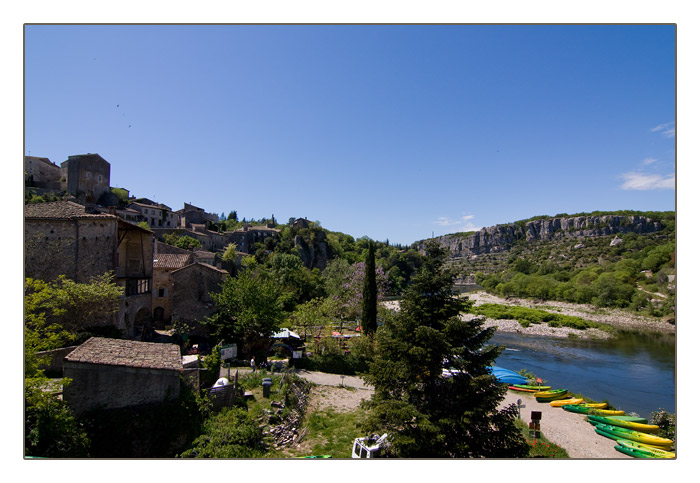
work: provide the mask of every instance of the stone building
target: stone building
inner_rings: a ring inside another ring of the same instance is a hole
[[[47,158],[31,156],[24,156],[24,176],[25,182],[28,186],[57,191],[61,191],[61,182],[62,172],[60,167]]]
[[[191,228],[191,224],[202,224],[206,225],[207,222],[217,223],[219,219],[218,215],[204,212],[204,209],[195,206],[184,202],[184,208],[175,212],[179,216],[180,228]]]
[[[179,254],[167,253],[158,253],[154,255],[153,266],[153,295],[152,299],[153,315],[154,327],[161,328],[171,323],[172,309],[173,279],[172,272],[193,263],[193,253],[189,252]]]
[[[50,281],[54,280],[61,274],[79,283],[87,283],[92,278],[110,271],[114,273],[117,284],[124,287],[124,295],[120,301],[120,309],[112,323],[128,335],[138,326],[146,325],[151,319],[151,291],[153,271],[153,235],[151,231],[125,221],[115,215],[91,211],[82,205],[68,201],[24,205],[25,250],[25,276]]]
[[[197,328],[191,333],[198,334],[205,334],[197,322],[201,321],[206,317],[213,315],[215,308],[210,293],[221,291],[221,286],[228,276],[228,272],[210,265],[201,263],[194,263],[171,272],[172,282],[172,319],[188,323],[193,325]]]
[[[182,369],[182,361],[179,347],[174,344],[153,343],[93,337],[78,347],[64,358],[63,369],[63,376],[72,379],[71,383],[63,388],[63,398],[76,414],[95,409],[112,409],[161,403],[179,398],[180,376]]]
[[[89,153],[81,155],[73,155],[61,164],[62,177],[66,179],[66,189],[69,194],[74,196],[80,200],[93,198],[99,202],[101,196],[111,194],[110,187],[110,164],[98,154],[93,154]]]
[[[178,215],[172,212],[171,208],[166,205],[158,203],[133,202],[128,205],[129,209],[139,212],[141,219],[138,221],[146,221],[151,228],[176,228],[179,223]]]

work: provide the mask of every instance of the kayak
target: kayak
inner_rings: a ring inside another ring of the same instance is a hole
[[[629,449],[634,449],[637,453],[630,456],[639,457],[648,457],[650,456],[638,455],[640,453],[644,453],[654,455],[650,457],[663,458],[675,458],[675,452],[668,451],[657,448],[653,446],[624,439],[618,439],[616,448],[619,446]],[[618,449],[618,451],[628,454],[628,452]]]
[[[584,405],[565,405],[561,407],[566,411],[573,412],[583,414],[591,414],[605,416],[615,416],[624,415],[625,411],[619,410],[598,409],[587,407],[582,406]]]
[[[536,389],[529,389],[518,387],[514,385],[512,385],[507,388],[514,391],[522,392],[533,393],[539,391]]]
[[[660,429],[658,425],[651,425],[634,421],[622,419],[617,419],[613,417],[600,416],[596,415],[588,415],[586,419],[593,424],[605,424],[647,433],[657,434]]]
[[[559,390],[542,391],[534,393],[535,398],[539,402],[548,402],[565,398],[570,395],[567,389],[557,389]]]
[[[561,407],[565,405],[577,405],[583,402],[583,398],[571,398],[567,399],[564,399],[551,401],[549,404],[554,407]]]
[[[651,445],[666,450],[670,449],[673,445],[673,441],[669,439],[641,432],[615,426],[603,424],[598,424],[595,428],[596,433],[614,440],[621,439],[625,439]]]
[[[646,418],[634,416],[624,415],[619,415],[617,416],[605,416],[608,418],[618,420],[634,422],[639,423],[646,424],[649,422]]]
[[[548,391],[553,388],[551,387],[553,386],[535,386],[527,384],[513,384],[512,386],[513,388],[522,389],[529,391],[535,392],[544,391]]]
[[[525,385],[529,379],[513,371],[499,367],[495,366],[489,366],[487,369],[499,382],[513,385],[514,384],[518,384]]]
[[[598,409],[604,409],[608,407],[608,404],[604,402],[600,403],[584,403],[579,406],[584,407]]]

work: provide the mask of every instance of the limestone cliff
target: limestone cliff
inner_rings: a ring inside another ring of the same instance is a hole
[[[605,215],[601,216],[582,216],[555,218],[544,218],[531,221],[500,225],[484,228],[470,235],[460,234],[451,234],[434,238],[443,246],[448,249],[451,257],[457,258],[508,251],[515,243],[521,240],[531,241],[573,238],[582,238],[603,236],[628,233],[651,233],[659,231],[663,228],[661,223],[654,221],[650,218],[636,215],[625,216],[619,215]],[[421,240],[414,245],[423,253],[427,240]]]

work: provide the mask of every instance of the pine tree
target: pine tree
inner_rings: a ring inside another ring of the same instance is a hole
[[[518,410],[512,405],[499,411],[498,407],[506,391],[487,370],[499,353],[499,348],[486,345],[494,329],[484,329],[479,321],[463,321],[459,315],[470,307],[470,301],[453,296],[453,275],[443,268],[447,253],[434,241],[427,245],[427,256],[423,266],[414,276],[401,304],[399,314],[387,319],[376,335],[376,353],[366,381],[374,386],[375,392],[369,404],[370,412],[362,427],[369,433],[389,433],[391,437],[390,455],[402,458],[523,457],[529,449],[514,422]],[[446,365],[459,371],[451,377],[443,377],[443,369]]]
[[[375,334],[377,327],[377,290],[375,260],[374,245],[370,239],[368,253],[365,265],[365,273],[363,289],[362,310],[361,323],[363,331],[366,335]]]

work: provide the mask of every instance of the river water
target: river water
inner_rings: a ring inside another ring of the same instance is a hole
[[[555,338],[506,333],[497,333],[490,339],[491,344],[505,347],[494,364],[515,371],[525,369],[542,379],[554,389],[564,388],[574,393],[581,394],[596,401],[606,401],[617,408],[649,418],[651,412],[662,408],[669,412],[676,413],[675,336],[662,334],[626,334],[614,341],[597,341]]]

